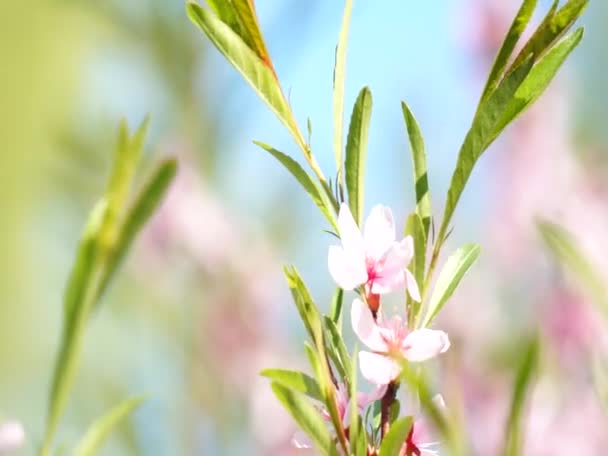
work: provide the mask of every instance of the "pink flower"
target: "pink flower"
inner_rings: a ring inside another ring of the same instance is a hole
[[[22,424],[16,421],[8,421],[0,424],[0,455],[8,455],[12,453],[22,446],[25,439],[25,434]]]
[[[413,240],[410,235],[396,243],[395,226],[392,213],[389,208],[379,205],[375,206],[366,220],[362,235],[347,205],[343,203],[340,208],[338,219],[339,234],[342,242],[342,246],[330,246],[328,260],[329,271],[338,285],[345,290],[351,290],[361,285],[365,285],[367,294],[377,295],[387,293],[405,284],[410,296],[417,301],[421,301],[418,286],[413,275],[406,269],[414,254]]]
[[[400,317],[396,316],[386,322],[382,322],[380,313],[376,322],[367,305],[357,298],[353,302],[351,310],[351,320],[354,332],[365,345],[374,352],[360,351],[359,356],[359,363],[362,374],[369,381],[377,385],[387,384],[396,379],[401,371],[400,365],[389,356],[399,354],[409,361],[418,362],[427,360],[447,351],[451,345],[448,336],[445,332],[426,328],[410,331]]]
[[[439,442],[428,442],[429,436],[429,429],[424,419],[419,419],[414,422],[401,451],[404,456],[438,456],[439,452],[436,448],[439,444]],[[436,395],[433,399],[433,401],[437,407],[441,410],[445,409],[445,403],[441,395]]]
[[[336,396],[339,416],[345,429],[349,427],[350,423],[350,413],[351,401],[349,397],[347,388],[343,383],[339,383],[336,389]],[[372,403],[382,398],[386,391],[386,385],[381,385],[369,394],[357,392],[357,407],[360,415]],[[296,448],[305,449],[313,448],[313,445],[307,435],[299,431],[293,436],[292,443]],[[327,422],[331,421],[329,413],[324,407],[321,411],[322,416]]]

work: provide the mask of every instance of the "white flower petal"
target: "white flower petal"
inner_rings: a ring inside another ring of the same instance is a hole
[[[328,256],[328,266],[331,276],[340,287],[345,290],[351,290],[365,283],[368,277],[364,262],[350,256],[341,246],[330,246]]]
[[[377,205],[372,210],[365,223],[364,230],[364,236],[366,252],[369,257],[379,260],[388,250],[395,241],[395,226],[392,213],[390,208],[381,205]]]
[[[380,329],[374,320],[372,314],[367,305],[359,299],[357,297],[353,302],[351,308],[351,321],[353,329],[358,338],[369,348],[375,351],[387,351],[387,346],[381,333]]]
[[[400,366],[389,358],[383,355],[364,351],[360,351],[359,354],[359,363],[361,372],[364,378],[377,385],[386,385],[398,377],[401,370]]]
[[[405,338],[404,342],[403,353],[406,359],[413,362],[418,362],[427,360],[436,356],[448,350],[450,346],[450,342],[447,334],[442,331],[427,329],[426,328],[413,331]]]
[[[338,215],[338,225],[340,238],[344,249],[350,257],[358,258],[365,263],[365,246],[360,229],[355,221],[349,208],[345,203],[342,203]]]
[[[405,277],[406,285],[408,292],[413,300],[419,302],[421,301],[421,297],[417,282],[413,275],[410,271],[406,269],[405,272]]]

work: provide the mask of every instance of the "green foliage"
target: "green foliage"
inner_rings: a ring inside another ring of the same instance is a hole
[[[141,405],[145,398],[141,397],[135,397],[127,400],[114,407],[106,414],[99,418],[91,425],[89,429],[80,441],[74,451],[72,456],[92,456],[98,451],[116,427],[123,421],[137,408]]]
[[[428,180],[427,165],[424,141],[420,128],[408,105],[402,100],[402,110],[408,133],[410,144],[414,175],[416,202],[416,212],[419,216],[424,226],[424,244],[425,248],[417,252],[426,252],[426,244],[431,224],[432,212],[429,185]],[[422,280],[417,283],[422,283]]]
[[[277,382],[272,382],[271,387],[275,395],[298,424],[303,431],[309,436],[316,447],[323,455],[337,456],[338,452],[324,420],[316,408],[311,405],[301,394],[288,388]]]
[[[370,89],[365,86],[359,93],[352,112],[346,147],[345,173],[349,207],[357,224],[361,226],[363,215],[365,166],[366,162],[368,133],[372,107],[372,97]]]
[[[445,237],[457,204],[477,160],[503,130],[511,122],[535,101],[544,91],[570,53],[578,44],[582,36],[582,29],[578,30],[561,42],[559,40],[581,15],[588,0],[571,0],[558,10],[556,1],[545,18],[508,68],[508,61],[536,6],[536,1],[524,1],[495,60],[470,129],[460,150],[456,166],[450,184],[442,222],[434,252],[435,258],[438,254]]]
[[[330,315],[333,322],[334,322],[339,333],[341,332],[342,322],[343,295],[344,293],[342,289],[338,288],[335,293],[333,297],[330,311]]]
[[[262,100],[267,104],[285,126],[301,149],[307,153],[308,148],[296,122],[271,65],[259,56],[259,49],[252,49],[239,33],[240,28],[235,31],[231,26],[235,24],[226,23],[211,10],[206,9],[193,2],[188,2],[187,11],[190,18],[207,36],[215,46],[239,72],[251,86]],[[258,30],[255,34],[259,34]]]
[[[300,372],[281,369],[263,369],[260,374],[295,391],[306,394],[308,396],[313,399],[323,402],[323,397],[316,380],[306,374]]]
[[[413,419],[410,415],[396,420],[391,426],[389,431],[384,438],[379,452],[379,456],[400,456],[401,450],[412,427],[413,423]]]
[[[320,314],[307,288],[295,267],[285,267],[284,272],[295,304],[309,335],[315,346],[322,345],[322,326]]]
[[[538,0],[524,0],[509,30],[495,59],[494,63],[487,80],[481,99],[482,103],[486,99],[488,95],[494,91],[504,73],[512,53],[531,18],[536,7]]]
[[[350,356],[339,331],[332,319],[328,317],[324,317],[325,325],[328,333],[327,344],[327,351],[339,372],[342,378],[346,383],[350,383],[352,380],[350,373],[352,370]]]
[[[536,225],[545,243],[555,257],[574,277],[581,284],[581,290],[588,294],[595,303],[598,309],[608,321],[608,292],[603,279],[597,270],[583,253],[573,236],[563,228],[547,221],[540,220]]]
[[[43,456],[49,453],[53,438],[68,400],[75,378],[86,326],[91,315],[138,232],[159,204],[175,173],[176,163],[172,159],[161,163],[151,177],[143,186],[133,205],[129,206],[129,196],[143,147],[144,137],[148,122],[147,119],[131,138],[125,124],[121,124],[113,168],[106,192],[92,212],[79,245],[74,266],[67,284],[64,300],[64,315],[63,330],[50,390],[46,432],[41,452]]]
[[[351,453],[356,456],[362,455],[367,456],[367,439],[366,430],[359,415],[358,403],[356,399],[358,395],[357,376],[358,361],[356,355],[353,360],[350,372],[350,380],[349,397],[351,397],[349,414],[350,418],[349,433],[349,438]],[[357,353],[358,351],[356,345],[352,353]]]
[[[530,58],[525,61],[512,73],[503,80],[492,94],[488,96],[487,100],[480,105],[478,112],[460,150],[456,166],[449,187],[444,214],[435,249],[437,252],[445,238],[450,221],[460,197],[475,165],[479,158],[499,132],[497,126],[503,115],[506,106],[512,98],[532,68],[533,60]]]
[[[254,143],[274,156],[296,179],[306,191],[331,225],[333,229],[338,230],[335,214],[337,208],[337,204],[333,198],[330,200],[327,194],[319,186],[305,170],[301,167],[299,163],[286,154],[277,150],[270,146],[261,142],[254,141]]]
[[[583,36],[583,30],[581,27],[568,36],[551,50],[537,62],[521,85],[507,104],[494,133],[493,141],[504,128],[538,99],[548,86],[565,60],[580,42]]]
[[[425,318],[422,323],[422,328],[430,325],[434,319],[454,292],[465,274],[478,257],[481,249],[478,244],[466,244],[449,257],[444,267],[440,273],[431,297]]]
[[[608,414],[608,363],[598,355],[596,355],[593,360],[592,365],[592,376],[595,389],[597,395],[605,414]]]
[[[347,45],[352,8],[352,0],[346,0],[343,18],[336,51],[334,72],[333,85],[333,102],[334,124],[334,150],[339,183],[343,187],[343,155],[342,151],[344,111],[344,95],[346,63]]]
[[[513,391],[511,404],[506,426],[506,434],[505,447],[503,453],[504,456],[518,456],[522,454],[523,442],[523,433],[522,422],[525,402],[538,368],[539,356],[539,343],[538,338],[533,338],[527,345],[523,353],[516,375],[513,387]]]
[[[415,254],[409,267],[416,280],[417,284],[423,285],[424,281],[426,249],[426,242],[425,231],[421,217],[418,213],[413,213],[408,216],[406,223],[405,235],[412,235],[414,246],[414,250]],[[409,327],[413,327],[415,322],[418,318],[421,310],[422,302],[416,302],[407,293],[407,301],[408,319]]]

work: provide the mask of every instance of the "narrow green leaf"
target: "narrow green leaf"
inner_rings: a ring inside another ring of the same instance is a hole
[[[362,419],[359,413],[358,403],[357,400],[351,400],[349,413],[350,417],[349,434],[349,438],[351,453],[356,456],[362,455],[367,456],[367,438],[365,426],[363,426]],[[358,373],[357,357],[354,355],[349,378],[350,376],[349,398],[357,398],[358,393],[357,377]],[[354,346],[353,354],[358,352],[357,346]]]
[[[335,201],[330,201],[327,195],[312,178],[301,166],[298,162],[286,154],[268,145],[258,141],[254,141],[255,144],[271,154],[285,167],[307,192],[315,204],[318,206],[322,213],[331,225],[334,230],[338,231],[334,208],[338,205]]]
[[[275,395],[294,419],[299,426],[310,438],[320,452],[325,455],[336,456],[338,455],[337,449],[330,434],[325,421],[315,407],[310,404],[306,400],[301,394],[294,391],[277,382],[272,382],[271,387]]]
[[[571,34],[549,51],[532,69],[526,78],[507,105],[497,125],[492,140],[511,122],[522,113],[539,98],[551,82],[566,59],[581,41],[584,31],[580,28]]]
[[[339,333],[341,333],[342,321],[343,297],[343,290],[339,287],[334,294],[331,305],[330,314],[332,321],[334,322]]]
[[[203,8],[191,0],[187,5],[187,11],[190,18],[208,37],[216,47],[241,74],[262,100],[266,103],[288,130],[298,145],[306,154],[309,150],[293,116],[292,112],[273,71],[242,39],[242,38],[216,16],[213,11]]]
[[[480,247],[476,244],[466,244],[449,257],[438,278],[430,300],[426,316],[422,323],[422,327],[426,327],[431,324],[433,320],[451,296],[459,284],[462,278],[479,256],[480,252]]]
[[[427,170],[427,165],[424,141],[420,128],[408,105],[402,100],[402,109],[404,118],[407,128],[410,144],[413,166],[415,183],[416,205],[416,210],[422,221],[424,227],[425,247],[428,236],[431,222],[432,212]]]
[[[52,440],[68,400],[70,391],[74,381],[81,347],[82,334],[89,314],[94,302],[94,276],[98,250],[98,239],[105,215],[108,203],[103,199],[96,206],[91,213],[79,245],[76,262],[69,279],[64,298],[64,320],[59,352],[55,364],[51,385],[45,435],[43,445],[43,451],[49,451]]]
[[[124,120],[120,123],[118,143],[115,150],[113,166],[105,195],[108,202],[108,206],[100,235],[101,249],[111,250],[115,244],[118,233],[118,226],[120,215],[128,200],[130,191],[137,167],[142,155],[145,138],[149,124],[148,116],[142,123],[132,138],[130,138],[127,125]]]
[[[482,103],[487,97],[496,87],[502,78],[512,53],[526,27],[530,20],[537,5],[537,0],[524,0],[508,32],[496,57],[485,86],[481,98]]]
[[[317,307],[314,302],[306,286],[294,266],[284,268],[284,273],[288,283],[296,307],[311,339],[317,348],[323,344],[322,339],[322,328],[321,317]]]
[[[333,102],[334,124],[334,150],[339,183],[343,187],[343,153],[342,153],[344,110],[344,94],[346,65],[347,45],[350,21],[352,12],[352,0],[345,0],[345,5],[341,28],[336,49],[333,85]]]
[[[327,347],[327,351],[330,355],[341,375],[342,379],[346,381],[347,383],[351,381],[350,375],[351,369],[351,359],[347,349],[337,327],[331,318],[325,317],[324,319],[327,330],[329,334]]]
[[[557,11],[558,0],[555,0],[547,15],[515,59],[513,65],[516,66],[532,54],[537,62],[571,27],[580,16],[588,4],[588,0],[570,0],[561,8]]]
[[[97,299],[102,297],[116,271],[128,252],[136,236],[158,207],[175,175],[177,170],[177,163],[175,159],[166,159],[159,164],[144,184],[134,202],[127,212],[119,231],[118,240],[107,260],[100,282],[97,294]]]
[[[522,454],[523,442],[523,434],[524,430],[522,424],[525,401],[534,378],[538,367],[539,355],[539,343],[536,337],[527,346],[521,358],[521,363],[518,368],[513,387],[513,392],[511,404],[506,426],[506,434],[505,447],[503,452],[504,456],[519,456]]]
[[[413,425],[413,419],[410,415],[396,420],[391,426],[388,432],[384,438],[379,452],[379,456],[400,456],[402,448]]]
[[[272,68],[272,63],[261,33],[255,10],[254,5],[252,0],[232,0],[232,4],[241,25],[241,37],[266,65]]]
[[[406,236],[412,236],[414,245],[414,256],[408,268],[413,274],[422,293],[424,293],[423,286],[424,286],[425,268],[426,246],[425,228],[424,228],[421,217],[418,213],[412,213],[407,218],[405,232]],[[407,296],[407,306],[409,327],[413,327],[414,323],[418,320],[422,302],[414,301],[408,293]]]
[[[241,29],[241,25],[231,2],[224,0],[206,0],[206,2],[213,10],[217,14],[221,21],[228,25],[237,35],[243,37],[243,32]]]
[[[532,60],[527,58],[515,71],[504,78],[497,88],[480,107],[477,114],[460,150],[456,166],[450,183],[442,222],[435,247],[435,253],[437,253],[445,239],[449,225],[457,204],[475,165],[480,156],[489,146],[498,134],[497,126],[504,113],[505,109],[509,102],[532,68]]]
[[[356,222],[361,226],[363,215],[364,189],[365,166],[367,154],[367,145],[369,126],[371,116],[372,104],[372,97],[370,89],[365,86],[361,91],[356,101],[352,112],[346,147],[345,172],[349,206]]]
[[[315,379],[302,372],[279,369],[263,369],[260,374],[293,390],[305,394],[313,399],[323,402],[324,400],[318,384]]]
[[[599,311],[608,321],[608,290],[602,277],[597,271],[597,269],[582,252],[577,242],[570,232],[557,225],[546,221],[540,220],[536,223],[544,241],[558,261],[570,272],[581,285],[581,290],[588,294],[595,303]]]
[[[137,408],[141,405],[145,398],[141,397],[137,397],[126,400],[113,408],[105,415],[95,421],[81,440],[74,451],[72,456],[92,456],[99,450],[115,428],[133,412]]]

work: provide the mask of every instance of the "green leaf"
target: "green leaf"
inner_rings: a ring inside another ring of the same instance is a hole
[[[127,212],[119,232],[118,240],[107,260],[100,283],[97,295],[98,300],[102,297],[117,269],[128,252],[135,238],[158,207],[164,197],[169,186],[175,176],[177,169],[177,163],[175,159],[166,159],[159,164],[143,185],[137,197]]]
[[[69,279],[64,298],[64,320],[59,352],[56,359],[49,397],[49,404],[43,448],[48,452],[53,437],[68,400],[70,391],[75,378],[81,346],[81,341],[87,319],[94,302],[95,290],[93,286],[95,269],[98,251],[98,239],[105,215],[108,203],[103,199],[95,207],[91,213],[78,248],[75,264]]]
[[[370,89],[365,86],[359,94],[354,106],[351,118],[346,147],[345,174],[348,193],[348,200],[350,209],[357,224],[361,226],[363,215],[364,191],[365,163],[366,163],[368,135],[372,106],[372,97]]]
[[[449,298],[450,298],[465,274],[478,257],[480,253],[480,247],[476,244],[466,244],[449,257],[438,278],[430,300],[426,316],[422,324],[422,328],[428,326],[443,307]]]
[[[266,65],[272,68],[272,64],[261,33],[254,6],[253,0],[232,0],[233,8],[240,23],[241,37]]]
[[[352,369],[351,366],[350,357],[346,347],[337,327],[331,318],[325,316],[324,321],[329,335],[327,347],[327,351],[337,368],[340,372],[341,376],[347,383],[351,381],[350,374]]]
[[[434,253],[437,254],[446,236],[449,224],[454,213],[457,204],[475,165],[480,156],[489,146],[498,133],[497,126],[504,113],[507,105],[532,68],[532,59],[526,59],[515,71],[504,78],[497,88],[480,107],[477,114],[460,150],[456,166],[450,183],[442,222],[435,247]]]
[[[314,406],[307,402],[301,394],[294,391],[277,382],[272,382],[271,387],[275,395],[294,419],[299,426],[311,439],[318,450],[324,455],[337,456],[338,452],[331,435],[330,434],[325,421]]]
[[[133,412],[146,399],[142,397],[138,397],[129,399],[116,406],[105,415],[96,420],[91,426],[79,443],[73,453],[74,456],[92,456],[99,450],[115,428]]]
[[[537,0],[524,0],[508,32],[496,57],[482,94],[481,101],[483,102],[487,97],[496,87],[502,78],[512,53],[520,38],[530,20],[537,5]]]
[[[408,105],[402,100],[402,109],[404,118],[407,128],[410,144],[414,173],[416,201],[416,211],[423,223],[424,229],[425,247],[428,236],[431,222],[432,212],[427,170],[427,165],[424,141],[420,128]]]
[[[527,346],[521,358],[521,362],[518,368],[514,382],[512,399],[506,427],[506,438],[504,452],[504,456],[518,456],[522,454],[523,442],[523,434],[522,421],[525,403],[527,395],[537,371],[539,358],[539,343],[537,338],[534,338]]]
[[[507,105],[505,110],[497,124],[493,139],[511,122],[522,113],[539,98],[551,82],[566,59],[581,41],[584,31],[580,28],[571,34],[549,51],[532,69],[526,78]]]
[[[379,452],[379,456],[398,456],[401,454],[401,450],[413,425],[413,419],[410,415],[397,420],[391,426],[388,432],[384,438]]]
[[[351,400],[349,413],[350,417],[349,434],[349,438],[351,453],[356,456],[367,456],[367,451],[368,447],[366,430],[359,413],[357,400]],[[354,356],[349,377],[350,379],[349,398],[356,398],[358,394],[357,378],[358,372],[357,357]],[[358,351],[356,345],[352,353],[357,353]]]
[[[344,95],[347,45],[352,8],[352,0],[346,0],[340,33],[336,49],[334,73],[333,84],[333,102],[334,124],[334,150],[339,181],[341,186],[343,185],[343,157],[342,153],[344,110]]]
[[[330,313],[332,321],[334,322],[339,333],[341,333],[342,321],[343,297],[343,291],[341,288],[337,288],[332,300]]]
[[[241,74],[262,100],[266,103],[288,130],[298,145],[304,152],[309,154],[309,150],[296,122],[274,72],[247,44],[242,38],[216,16],[213,11],[203,8],[191,0],[187,5],[187,11],[190,18],[207,36],[215,46]]]
[[[330,201],[327,195],[304,169],[300,165],[299,163],[285,153],[279,151],[268,145],[254,140],[255,144],[268,152],[278,160],[295,178],[306,191],[331,225],[333,229],[338,230],[335,214],[335,208],[338,204],[334,201]]]
[[[542,22],[520,52],[514,61],[513,66],[517,66],[532,54],[537,62],[571,27],[580,16],[588,4],[588,0],[570,0],[561,8],[557,12],[558,1],[556,0]]]
[[[324,400],[318,384],[316,380],[304,373],[281,369],[263,369],[260,374],[293,390],[305,394],[313,399],[323,402]]]
[[[100,236],[100,249],[111,250],[114,246],[118,236],[118,226],[121,213],[128,200],[130,191],[137,167],[141,159],[145,137],[149,123],[149,118],[146,118],[136,132],[131,140],[126,122],[122,119],[119,129],[118,142],[115,152],[113,166],[105,195],[107,199],[108,205]]]
[[[412,236],[414,245],[414,256],[409,266],[410,270],[414,276],[422,294],[424,294],[423,288],[424,284],[426,245],[425,230],[419,213],[413,213],[408,216],[406,224],[405,234]],[[408,319],[409,327],[414,327],[414,323],[418,320],[422,304],[423,303],[414,301],[408,293],[407,298]]]
[[[317,348],[323,345],[322,336],[322,328],[321,317],[317,307],[314,302],[306,286],[294,266],[284,268],[284,272],[296,307],[311,339]]]
[[[567,231],[558,225],[545,221],[541,220],[537,222],[537,227],[544,241],[558,261],[568,270],[581,285],[581,290],[588,294],[595,303],[598,309],[608,321],[608,292],[603,277],[598,273],[596,268],[583,253],[574,237]]]

